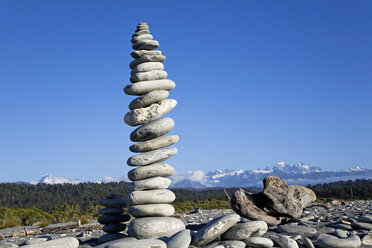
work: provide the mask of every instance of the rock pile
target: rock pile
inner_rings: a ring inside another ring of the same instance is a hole
[[[137,219],[131,222],[128,228],[128,234],[132,237],[144,239],[168,236],[186,228],[181,220],[171,217],[174,213],[174,208],[170,203],[176,199],[174,193],[167,189],[172,181],[166,177],[174,175],[174,168],[162,162],[175,155],[178,150],[174,147],[168,147],[178,142],[178,135],[164,135],[171,131],[175,124],[172,118],[166,117],[159,118],[172,110],[178,102],[173,99],[167,99],[170,90],[175,87],[175,83],[167,78],[167,73],[163,71],[165,58],[161,51],[155,50],[160,44],[152,38],[147,23],[140,23],[132,37],[132,48],[136,50],[130,54],[134,59],[130,64],[131,71],[130,84],[123,89],[126,94],[138,96],[129,105],[130,111],[125,114],[124,122],[131,126],[140,126],[130,134],[130,141],[137,142],[128,148],[133,152],[140,154],[128,158],[127,165],[138,167],[128,172],[128,177],[132,182],[130,186],[131,192],[127,198],[130,205],[128,212]]]
[[[120,233],[126,229],[126,224],[122,223],[130,220],[131,218],[129,215],[123,214],[124,210],[123,208],[126,206],[126,201],[119,199],[115,194],[110,194],[107,198],[99,200],[99,203],[106,207],[99,210],[99,214],[101,214],[98,219],[98,222],[103,225],[102,230],[107,233],[99,238],[99,243],[104,243],[113,240],[126,237],[124,234]]]
[[[231,198],[231,206],[234,211],[240,215],[249,219],[256,220],[263,220],[269,225],[277,225],[285,221],[292,219],[296,219],[300,217],[304,208],[316,200],[316,196],[314,192],[306,187],[294,185],[288,186],[280,177],[268,176],[263,180],[264,188],[262,192],[255,194],[246,193],[243,189],[236,190]]]

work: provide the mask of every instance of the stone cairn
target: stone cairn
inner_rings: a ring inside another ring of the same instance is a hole
[[[99,240],[100,244],[111,240],[125,237],[125,235],[119,232],[126,230],[126,224],[122,223],[130,220],[130,215],[123,215],[124,209],[123,209],[126,205],[126,201],[119,199],[115,194],[110,194],[107,198],[99,200],[99,203],[106,207],[99,210],[99,214],[101,214],[98,219],[99,223],[104,225],[102,230],[108,234],[103,235]]]
[[[127,199],[130,206],[127,212],[136,218],[128,226],[128,234],[132,237],[141,239],[163,237],[168,237],[181,230],[186,228],[181,220],[172,217],[175,211],[171,204],[175,199],[174,193],[167,189],[172,181],[166,177],[174,175],[174,168],[167,164],[161,163],[177,153],[176,147],[165,148],[176,143],[179,139],[177,135],[165,135],[173,129],[175,123],[172,118],[166,117],[159,118],[172,110],[177,104],[177,100],[167,99],[169,91],[175,87],[175,83],[167,78],[167,73],[163,71],[165,58],[161,51],[155,50],[159,45],[158,41],[154,40],[146,23],[140,23],[131,39],[133,51],[131,55],[134,59],[130,64],[131,71],[130,84],[123,89],[126,94],[137,96],[129,105],[130,111],[125,114],[124,122],[131,126],[140,126],[130,134],[130,141],[137,142],[128,148],[133,152],[140,153],[129,158],[127,164],[136,168],[128,172],[128,177],[132,182],[129,187],[131,192]]]

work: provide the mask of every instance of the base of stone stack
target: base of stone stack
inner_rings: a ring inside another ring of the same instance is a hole
[[[165,237],[169,237],[178,232],[185,229],[185,224],[180,220],[176,218],[170,217],[146,217],[142,218],[138,218],[134,220],[129,224],[128,229],[128,233],[130,237],[134,237],[140,239],[156,238]]]

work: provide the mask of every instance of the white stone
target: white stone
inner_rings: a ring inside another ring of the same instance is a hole
[[[166,58],[164,55],[158,54],[143,54],[143,55],[139,57],[130,63],[130,69],[132,69],[138,65],[143,63],[150,62],[164,62]]]
[[[139,167],[128,172],[128,178],[132,181],[134,181],[146,179],[153,177],[159,176],[162,177],[169,177],[173,175],[175,171],[173,167],[167,164],[163,163],[156,163],[148,165]]]
[[[175,87],[175,83],[171,80],[167,79],[161,79],[163,80],[158,80],[142,81],[127,85],[124,89],[124,92],[129,95],[136,95],[140,96],[148,93],[152,91],[163,90],[167,90],[167,91],[171,90]]]
[[[166,203],[170,203],[174,201],[176,197],[174,193],[172,191],[165,189],[156,189],[158,190],[154,190],[134,191],[128,194],[128,202],[132,205],[145,204]]]
[[[138,65],[134,67],[131,73],[145,72],[157,70],[162,70],[164,69],[164,65],[160,62],[147,62]]]
[[[154,177],[148,179],[140,180],[133,182],[128,185],[129,190],[132,191],[146,190],[153,189],[167,189],[171,183],[171,180],[167,178],[159,177]]]
[[[152,91],[144,95],[138,97],[133,100],[129,105],[129,109],[131,110],[144,107],[147,107],[154,103],[160,102],[162,100],[166,99],[169,95],[169,91],[163,90],[159,90],[157,91]]]
[[[163,53],[159,50],[155,50],[151,51],[147,50],[135,50],[137,51],[133,51],[130,55],[135,59],[137,59],[144,55],[160,55]]]
[[[95,248],[167,248],[165,243],[163,241],[156,239],[144,239],[138,240],[132,237],[128,237],[130,238],[125,238],[119,239],[106,243],[102,244],[98,246],[95,246]]]
[[[251,222],[238,223],[231,228],[221,236],[222,239],[227,240],[243,240],[249,237],[254,236],[261,236],[267,231],[268,227],[268,225],[263,221],[249,221]]]
[[[141,81],[157,80],[166,79],[168,75],[166,71],[160,70],[153,70],[153,71],[134,73],[133,73],[130,79],[131,82],[133,83]]]
[[[129,125],[132,126],[136,126],[146,124],[153,120],[162,116],[168,113],[177,105],[177,101],[173,99],[164,99],[158,103],[154,103],[148,107],[135,109],[130,111],[124,115],[124,122]]]
[[[138,50],[153,50],[159,47],[159,42],[155,40],[140,40],[133,43],[132,48]]]
[[[190,230],[186,229],[181,231],[180,231],[173,235],[166,241],[167,247],[168,248],[188,248],[191,242],[191,234]]]
[[[274,245],[273,241],[267,238],[259,237],[248,237],[250,238],[246,238],[244,241],[248,247],[261,248],[270,248],[274,246]]]
[[[175,155],[177,152],[177,148],[173,147],[169,148],[159,149],[152,151],[143,153],[133,156],[128,159],[127,164],[131,166],[142,166],[149,165],[155,163],[164,161]]]
[[[207,244],[225,232],[233,226],[240,220],[240,216],[237,214],[228,214],[228,215],[217,218],[211,221],[205,226],[197,232],[193,238],[192,243],[192,245],[198,246],[202,246]]]
[[[152,40],[153,38],[154,37],[150,34],[139,34],[135,36],[134,36],[131,41],[133,43],[134,43],[140,40]]]
[[[175,210],[173,206],[169,204],[145,204],[141,205],[138,205],[130,206],[128,210],[129,214],[130,214],[135,217],[141,217],[162,216],[171,216],[174,214]]]
[[[172,119],[168,117],[163,117],[165,118],[159,118],[136,129],[130,134],[130,137],[131,141],[145,141],[153,139],[161,136],[166,134],[172,130],[175,124],[173,120],[174,119]]]
[[[133,237],[140,239],[152,238],[165,237],[169,237],[178,232],[185,229],[184,223],[180,220],[176,218],[170,217],[146,217],[142,218],[137,218],[132,221],[128,227],[128,234]]]
[[[285,248],[299,248],[297,242],[288,236],[284,235],[277,235],[273,234],[269,236],[271,237],[270,238],[280,246],[280,247]]]
[[[40,243],[22,246],[22,247],[29,248],[52,248],[50,247],[57,248],[76,248],[79,246],[79,242],[76,238],[70,237],[66,237],[64,238],[63,238],[47,241]]]

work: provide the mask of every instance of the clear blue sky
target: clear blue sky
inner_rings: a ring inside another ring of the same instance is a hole
[[[62,177],[94,180],[102,176],[121,176],[131,168],[126,165],[127,158],[131,156],[129,134],[134,128],[125,125],[122,120],[133,97],[125,95],[122,90],[129,82],[130,68],[131,36],[139,22],[147,22],[155,39],[160,42],[160,50],[166,55],[165,70],[176,85],[170,96],[178,101],[178,106],[168,115],[175,120],[176,126],[172,133],[180,135],[179,153],[168,161],[178,171],[224,169],[252,169],[274,165],[282,160],[290,163],[303,162],[330,170],[346,169],[357,165],[372,168],[372,1],[296,1],[125,1],[67,0],[63,1],[1,0],[0,5],[0,160],[0,181],[36,180],[46,173]]]

